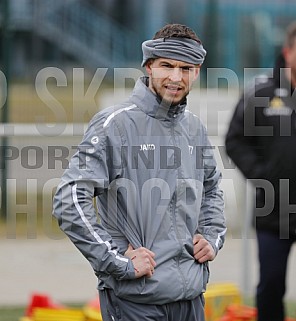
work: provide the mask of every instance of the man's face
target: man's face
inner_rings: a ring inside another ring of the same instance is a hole
[[[293,78],[291,80],[294,87],[296,87],[296,41],[294,41],[294,45],[291,47],[285,47],[283,50],[283,52],[286,64],[286,67],[291,69],[290,72],[290,76],[288,75],[289,78]]]
[[[199,66],[176,60],[164,58],[158,58],[151,61],[147,63],[146,68],[147,72],[149,76],[149,88],[156,94],[161,97],[163,102],[173,106],[179,104],[188,94],[192,87],[193,82],[197,77],[199,73]]]

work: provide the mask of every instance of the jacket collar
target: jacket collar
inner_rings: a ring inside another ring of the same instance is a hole
[[[148,115],[155,118],[159,119],[168,120],[173,120],[179,118],[183,114],[187,104],[186,97],[183,102],[176,106],[168,106],[162,103],[160,98],[158,97],[149,89],[148,84],[149,78],[144,76],[138,79],[135,85],[134,89],[130,98],[130,101],[135,104],[144,112]]]

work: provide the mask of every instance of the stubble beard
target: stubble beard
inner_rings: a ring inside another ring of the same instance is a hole
[[[179,100],[174,102],[173,99],[173,97],[171,100],[165,99],[163,95],[161,95],[161,94],[152,81],[151,85],[153,90],[156,94],[160,101],[162,105],[164,105],[168,107],[174,107],[180,104],[187,96],[189,92],[185,92],[183,96]]]

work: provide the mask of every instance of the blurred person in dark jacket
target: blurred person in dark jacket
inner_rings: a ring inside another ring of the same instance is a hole
[[[296,22],[292,22],[287,29],[286,38],[281,54],[278,58],[272,76],[264,78],[260,77],[251,90],[246,91],[242,96],[237,105],[226,136],[226,152],[247,179],[254,185],[256,194],[254,208],[254,225],[256,230],[260,268],[260,279],[257,286],[256,301],[258,312],[258,321],[283,321],[285,317],[285,312],[283,300],[286,287],[286,277],[288,257],[292,246],[296,239],[296,153],[294,149],[296,145],[296,97],[293,93],[296,86]]]

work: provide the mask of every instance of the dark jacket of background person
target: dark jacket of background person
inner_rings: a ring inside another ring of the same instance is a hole
[[[296,183],[296,117],[295,113],[296,105],[296,98],[289,82],[284,74],[285,63],[282,55],[278,58],[272,77],[258,78],[254,87],[243,95],[237,105],[226,136],[226,149],[227,153],[247,179],[256,179],[252,182],[257,186],[256,190],[255,217],[254,222],[257,229],[275,233],[282,238],[296,238],[296,204]]]

